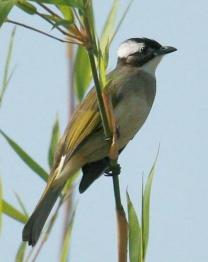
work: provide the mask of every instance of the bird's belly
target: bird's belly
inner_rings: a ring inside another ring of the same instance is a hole
[[[152,92],[151,99],[147,99],[146,93],[144,89],[138,89],[140,90],[130,92],[129,91],[127,95],[123,95],[122,98],[114,108],[114,115],[116,120],[116,124],[118,128],[118,141],[117,139],[119,149],[121,149],[127,145],[130,140],[131,140],[141,127],[145,121],[150,111],[154,98],[154,92]],[[88,163],[97,161],[105,157],[109,154],[109,146],[106,142],[104,138],[103,130],[102,128],[97,132],[93,133],[82,145],[79,149],[83,159],[85,159],[85,162]]]
[[[119,147],[120,149],[124,147],[135,135],[141,127],[145,121],[150,111],[151,107],[151,105],[146,101],[145,97],[138,96],[134,94],[130,96],[125,99],[120,103],[118,105],[115,109],[115,117],[117,122],[118,128],[119,137],[118,138]]]

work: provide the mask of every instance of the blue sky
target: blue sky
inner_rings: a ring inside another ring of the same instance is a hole
[[[208,234],[207,226],[208,216],[207,206],[208,196],[207,154],[208,150],[208,127],[207,118],[208,108],[207,99],[208,95],[207,80],[207,53],[208,39],[207,35],[208,5],[206,1],[183,1],[159,1],[135,1],[111,48],[109,70],[115,67],[116,59],[116,50],[121,42],[130,37],[150,37],[164,44],[175,46],[179,50],[163,59],[157,71],[157,95],[150,115],[143,127],[121,156],[119,161],[122,167],[122,173],[120,177],[122,193],[125,205],[125,191],[127,186],[135,205],[140,207],[141,183],[141,175],[149,172],[160,142],[160,152],[152,191],[150,241],[148,251],[147,262],[155,261],[162,262],[206,262],[208,258],[207,242]],[[17,67],[0,110],[0,127],[13,138],[42,165],[47,168],[47,153],[52,125],[58,112],[63,132],[67,122],[68,84],[66,50],[65,45],[18,27],[16,35],[13,62]],[[102,176],[85,194],[80,196],[71,249],[71,261],[76,262],[116,261],[116,245],[114,203],[111,179]],[[18,192],[24,200],[29,211],[32,211],[44,187],[44,183],[26,167],[9,147],[4,140],[0,137],[0,173],[3,181],[5,198],[16,205],[14,192]],[[4,216],[2,233],[0,238],[1,256],[6,261],[13,261],[21,238],[22,225]],[[62,229],[62,214],[37,261],[58,261],[58,251]],[[0,31],[0,75],[2,77],[3,63],[12,26],[7,24]],[[36,18],[24,15],[18,10],[14,10],[9,17],[50,31],[47,27]],[[98,32],[100,30],[111,2],[95,1]],[[122,1],[120,13],[127,2]]]

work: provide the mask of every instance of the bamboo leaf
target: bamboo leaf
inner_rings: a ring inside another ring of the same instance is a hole
[[[41,1],[37,0],[29,0],[37,3],[51,4],[56,5],[65,5],[75,8],[81,9],[81,10],[83,9],[83,5],[82,0],[39,0]]]
[[[75,215],[75,211],[73,214],[73,216],[67,227],[67,229],[65,233],[64,238],[63,245],[61,249],[60,260],[62,262],[66,262],[68,261],[69,249],[71,248],[69,248],[71,240],[71,237],[73,225]]]
[[[157,159],[158,157],[159,151],[159,149],[155,160],[148,176],[147,180],[143,194],[142,201],[142,223],[143,241],[143,258],[145,258],[146,253],[148,244],[149,236],[149,225],[150,215],[149,217],[150,211],[150,200],[152,184],[153,178],[155,174],[155,168]]]
[[[101,85],[103,88],[106,87],[107,83],[106,72],[106,67],[107,67],[105,59],[101,53],[99,56],[99,77],[101,84]]]
[[[59,5],[57,6],[59,10],[60,10],[64,17],[64,19],[69,20],[67,21],[72,21],[73,24],[74,21],[74,17],[72,9],[68,6],[66,5]]]
[[[22,242],[19,247],[16,255],[15,262],[22,262],[24,261],[24,257],[27,245],[27,244],[26,242]]]
[[[114,30],[116,18],[117,13],[120,2],[120,0],[114,0],[110,11],[108,15],[102,32],[100,42],[100,46],[103,53],[105,49],[108,44],[111,43],[111,40],[114,34]]]
[[[24,224],[25,223],[26,223],[28,218],[27,216],[23,214],[18,210],[10,204],[4,200],[3,199],[2,205],[2,209],[3,213],[12,218]]]
[[[92,77],[90,63],[88,55],[85,49],[86,48],[80,47],[79,46],[76,55],[74,69],[74,73],[75,81],[74,79],[75,90],[77,97],[79,101],[83,101],[82,100],[87,89],[92,79]]]
[[[111,38],[111,43],[119,30],[128,12],[134,0],[130,0],[130,1],[125,10],[122,16],[121,17],[121,18],[118,23],[116,28]]]
[[[20,196],[18,196],[20,195],[15,192],[15,196],[19,204],[20,208],[21,208],[23,213],[24,213],[25,216],[28,216],[28,213],[22,200]]]
[[[2,181],[0,177],[0,231],[1,233],[2,224],[2,220],[3,206],[3,190]]]
[[[56,119],[54,124],[53,127],[52,132],[50,145],[48,155],[48,159],[49,167],[52,168],[55,152],[58,142],[60,138],[60,130],[59,123],[58,119]]]
[[[8,48],[7,54],[6,61],[4,69],[3,79],[2,86],[0,90],[0,106],[1,106],[3,98],[4,95],[9,83],[14,72],[14,68],[12,71],[9,76],[9,69],[11,62],[13,48],[14,40],[16,29],[17,28],[14,28],[11,34],[11,35]]]
[[[6,20],[9,13],[16,3],[16,0],[0,0],[0,28],[5,21]]]
[[[47,181],[48,177],[48,175],[46,171],[35,161],[18,145],[15,141],[10,138],[1,130],[0,129],[0,134],[4,137],[11,147],[17,154],[27,165],[29,167],[44,180]]]
[[[130,262],[142,262],[142,235],[141,228],[139,222],[138,217],[135,210],[128,193],[127,191],[128,214],[129,230],[129,258]]]
[[[70,26],[73,22],[74,21],[71,21],[63,19],[60,19],[53,25],[52,29],[56,28],[60,26],[64,26],[65,28],[69,28]]]
[[[24,0],[19,0],[16,5],[18,7],[22,10],[28,14],[33,15],[37,13],[37,10],[35,6],[28,2]]]

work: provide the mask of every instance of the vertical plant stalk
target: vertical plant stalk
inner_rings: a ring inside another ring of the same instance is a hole
[[[125,212],[122,205],[120,197],[120,189],[118,176],[113,176],[113,180],[114,194],[116,205],[117,227],[118,241],[118,261],[121,262],[127,262],[127,256],[128,236],[128,225]]]
[[[94,30],[90,26],[90,22],[89,20],[91,16],[90,12],[88,10],[93,7],[89,6],[92,3],[86,0],[84,1],[85,9],[84,22],[87,34],[89,38],[89,45],[87,48],[87,50],[90,62],[93,77],[96,90],[98,105],[100,111],[102,123],[106,140],[109,144],[109,150],[111,145],[113,137],[112,136],[112,132],[109,125],[107,112],[104,102],[103,98],[102,89],[97,72],[96,64],[95,59],[95,54],[97,51],[96,41],[94,37]],[[127,249],[128,229],[127,231],[128,226],[125,213],[121,202],[119,182],[118,174],[115,175],[112,171],[113,186],[116,208],[117,221],[118,237],[118,262],[127,262]],[[117,166],[117,160],[111,160],[110,164],[110,168],[113,171],[113,167]]]
[[[71,120],[75,107],[75,96],[73,87],[74,81],[74,63],[73,65],[74,51],[73,47],[70,43],[68,46],[68,70],[69,81],[68,90],[68,115],[69,121]],[[62,240],[61,246],[63,246],[67,232],[69,221],[71,217],[71,213],[70,210],[72,210],[73,202],[73,196],[71,196],[65,201],[64,210],[64,216],[63,231]]]

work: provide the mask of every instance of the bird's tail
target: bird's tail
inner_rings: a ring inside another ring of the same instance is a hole
[[[35,209],[24,227],[22,236],[23,240],[28,242],[28,244],[34,246],[38,240],[40,236],[40,234],[47,219],[55,203],[63,188],[65,183],[64,183],[57,185],[53,185],[49,187],[47,187],[43,195]]]

